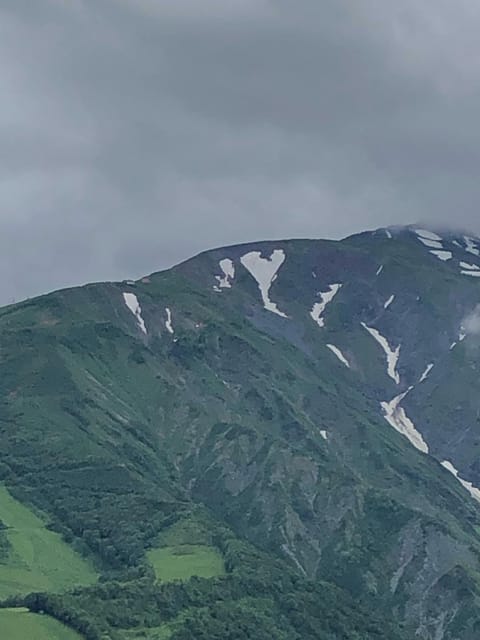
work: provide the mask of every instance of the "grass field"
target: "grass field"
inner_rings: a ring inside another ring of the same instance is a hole
[[[0,599],[9,595],[39,590],[59,591],[77,585],[86,585],[94,583],[97,577],[93,567],[62,540],[59,535],[46,529],[44,522],[30,509],[12,497],[3,485],[0,485],[0,519],[7,528],[7,535],[11,548],[7,562],[0,565]],[[24,638],[31,637],[25,634]]]
[[[81,640],[81,636],[66,627],[59,622],[49,616],[30,613],[25,609],[0,609],[0,636],[2,640]]]
[[[220,553],[212,547],[204,545],[193,545],[184,544],[175,546],[169,546],[153,549],[148,552],[148,558],[154,569],[158,581],[163,582],[167,582],[177,580],[187,580],[194,576],[209,578],[221,575],[225,572],[223,559]]]

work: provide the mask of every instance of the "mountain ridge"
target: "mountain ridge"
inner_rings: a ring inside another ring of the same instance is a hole
[[[208,250],[172,268],[132,281],[101,283],[66,289],[0,309],[1,436],[0,478],[19,501],[41,510],[66,540],[95,561],[107,584],[128,575],[137,599],[121,589],[117,599],[101,586],[79,589],[76,595],[14,596],[33,607],[92,609],[92,637],[124,638],[163,625],[173,638],[201,637],[200,628],[213,632],[219,585],[225,585],[237,623],[247,616],[237,594],[239,581],[248,581],[249,611],[261,617],[270,637],[283,638],[270,617],[286,596],[296,603],[312,588],[312,616],[322,589],[340,589],[346,608],[349,596],[357,599],[363,615],[392,620],[391,634],[415,633],[426,640],[473,640],[477,637],[480,606],[480,506],[458,479],[480,486],[476,449],[480,442],[476,336],[462,324],[478,303],[480,241],[472,236],[442,235],[433,230],[415,226],[356,234],[340,241],[306,240],[266,241]],[[206,539],[223,553],[227,574],[192,586],[156,585],[146,554],[176,522],[190,521],[189,532],[208,522]],[[198,600],[189,592],[190,621],[172,618],[162,603],[157,615],[148,617],[141,601],[169,597],[178,609],[181,589],[200,588],[210,616],[203,620]],[[356,637],[346,621],[341,636],[318,622],[299,633],[294,604],[288,623],[299,638]],[[92,601],[100,595],[116,612],[132,597],[132,620],[120,615],[118,624]],[[262,588],[248,568],[258,556],[265,567]],[[293,578],[278,591],[274,585],[280,572]],[[228,613],[222,610],[223,634],[228,627]],[[363,628],[361,638],[379,637]]]
[[[130,278],[101,280],[61,287],[19,300],[1,305],[0,308],[6,308],[20,304],[24,302],[62,291],[103,284],[115,284],[132,282],[138,282],[153,275],[170,271],[210,253],[232,249],[238,249],[248,247],[258,247],[262,245],[278,244],[294,242],[321,242],[342,243],[366,235],[376,235],[388,231],[392,233],[411,231],[417,228],[427,229],[457,239],[467,236],[480,243],[480,236],[467,229],[432,224],[431,220],[403,225],[394,225],[356,232],[341,238],[303,237],[285,237],[276,239],[252,240],[226,245],[217,245],[194,254],[164,268],[146,273],[136,278]]]

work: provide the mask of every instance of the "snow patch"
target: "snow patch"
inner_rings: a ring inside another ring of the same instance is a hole
[[[432,363],[428,364],[419,381],[419,383],[423,382],[428,376],[434,365],[435,364]]]
[[[380,345],[386,354],[387,362],[387,373],[398,385],[400,382],[400,377],[396,369],[398,363],[400,352],[400,344],[394,351],[390,346],[386,338],[383,337],[377,329],[368,326],[362,322],[361,324]]]
[[[321,430],[320,433],[321,437],[325,440],[328,440],[328,436],[327,431],[323,430]]]
[[[443,246],[441,242],[434,240],[429,240],[418,236],[418,240],[424,244],[426,246],[430,248],[437,249],[443,249]]]
[[[414,387],[409,387],[408,390],[392,399],[390,402],[382,402],[381,406],[384,412],[384,416],[388,423],[404,436],[419,450],[427,454],[429,449],[421,434],[416,428],[414,424],[406,414],[404,409],[399,404]]]
[[[464,275],[466,275],[474,277],[480,277],[480,271],[471,271],[461,270],[461,274]]]
[[[466,251],[474,255],[479,256],[480,256],[480,251],[477,247],[476,243],[474,239],[468,236],[464,236],[464,238],[466,246]]]
[[[131,312],[135,317],[137,321],[139,327],[143,333],[147,334],[147,330],[143,319],[141,311],[141,307],[135,294],[127,292],[122,294],[126,305]]]
[[[453,255],[450,251],[442,251],[430,250],[430,253],[438,258],[439,260],[443,261],[447,261],[451,259],[452,259]]]
[[[392,235],[390,231],[386,229],[385,228],[385,233],[388,239],[392,239]]]
[[[479,501],[480,501],[480,489],[476,487],[470,482],[465,480],[460,477],[458,471],[450,461],[445,460],[440,464],[445,468],[452,473],[463,486],[468,490],[472,497]]]
[[[170,334],[174,334],[174,330],[172,324],[172,314],[170,308],[167,307],[165,310],[167,315],[167,320],[166,318],[165,325],[167,330]]]
[[[464,262],[460,262],[460,266],[464,269],[468,270],[472,270],[477,271],[475,270],[480,270],[480,267],[477,265]]]
[[[218,285],[219,288],[231,288],[231,283],[235,276],[235,267],[233,262],[230,258],[225,258],[218,263],[224,275],[223,276],[215,276],[219,284]]]
[[[385,302],[384,307],[386,309],[391,305],[395,298],[395,295],[391,295],[389,299]]]
[[[325,327],[325,322],[322,315],[327,305],[331,302],[342,286],[342,284],[333,284],[329,286],[329,291],[325,292],[320,292],[316,295],[320,295],[322,301],[314,304],[311,311],[310,310],[310,315],[315,322],[321,327]]]
[[[434,232],[423,229],[415,229],[416,234],[421,237],[425,239],[442,242],[442,237],[435,233]]]
[[[288,316],[279,310],[276,304],[269,299],[269,291],[272,284],[276,278],[278,271],[285,259],[285,255],[282,249],[274,250],[270,258],[262,258],[260,251],[253,251],[241,257],[241,263],[255,279],[261,292],[264,308],[282,317],[287,318]]]
[[[348,368],[350,368],[350,364],[341,351],[341,350],[334,345],[330,344],[326,344],[327,348],[331,350],[340,361]]]
[[[381,265],[377,270],[376,272],[376,276],[379,276],[382,272],[384,268],[384,265]]]

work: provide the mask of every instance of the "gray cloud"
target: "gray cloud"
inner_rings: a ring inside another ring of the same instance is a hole
[[[57,287],[93,280],[134,277],[165,267],[208,247],[257,239],[285,237],[339,237],[365,228],[417,221],[467,227],[480,234],[478,167],[480,158],[480,80],[478,73],[480,7],[472,0],[414,2],[333,0],[182,0],[3,0],[0,4],[0,269],[0,303]]]
[[[462,324],[465,331],[467,335],[480,336],[480,305],[477,305],[474,310],[465,317]]]

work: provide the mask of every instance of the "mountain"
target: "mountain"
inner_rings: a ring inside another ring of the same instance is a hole
[[[0,598],[10,619],[20,606],[50,614],[88,639],[170,638],[177,640],[209,638],[348,639],[474,640],[480,636],[480,376],[480,239],[463,234],[414,226],[369,231],[340,241],[294,240],[256,243],[208,251],[169,270],[134,281],[95,284],[57,292],[0,309]]]

